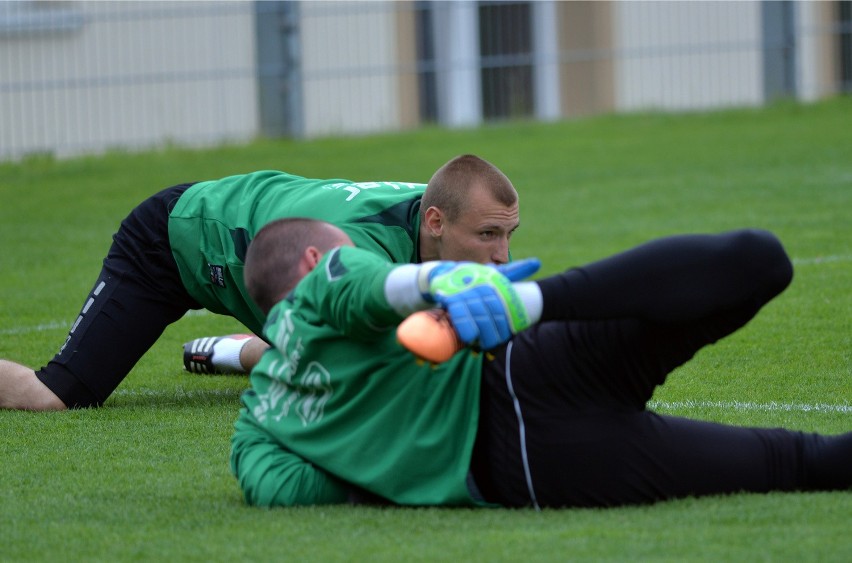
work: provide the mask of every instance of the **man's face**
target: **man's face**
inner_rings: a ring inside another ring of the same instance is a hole
[[[427,211],[426,219],[431,232],[437,243],[438,260],[469,261],[503,264],[509,261],[509,240],[519,224],[519,206],[517,202],[511,206],[507,206],[495,200],[485,188],[476,188],[470,192],[469,206],[452,223],[438,210]]]

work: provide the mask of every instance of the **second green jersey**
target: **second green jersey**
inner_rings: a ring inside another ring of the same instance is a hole
[[[248,449],[268,435],[280,446],[276,454],[255,461],[250,468],[234,466],[236,475],[253,475],[252,483],[263,483],[266,469],[288,467],[270,487],[278,492],[273,500],[245,483],[247,498],[255,504],[309,504],[342,498],[337,483],[328,476],[350,483],[401,505],[478,505],[469,491],[467,481],[478,421],[482,355],[465,349],[448,361],[436,367],[418,360],[395,340],[395,327],[402,318],[389,307],[384,294],[384,279],[394,265],[367,251],[345,247],[330,252],[287,298],[271,310],[265,333],[272,345],[251,374],[252,389],[243,394],[244,407],[236,426],[232,464],[253,456]]]
[[[356,246],[372,251],[396,263],[418,262],[419,204],[426,184],[399,182],[354,182],[336,179],[328,180],[310,179],[277,171],[261,171],[193,184],[179,199],[169,217],[169,238],[182,280],[189,294],[205,308],[213,312],[234,316],[258,335],[265,319],[246,292],[243,279],[243,265],[248,245],[259,229],[273,220],[288,217],[301,217],[323,220],[335,224],[350,236]]]

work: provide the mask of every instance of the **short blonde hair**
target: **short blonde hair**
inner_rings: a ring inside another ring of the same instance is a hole
[[[508,177],[498,168],[486,160],[471,154],[466,154],[454,158],[437,170],[430,179],[421,201],[421,220],[425,219],[424,215],[427,208],[434,207],[442,210],[449,221],[455,221],[466,208],[469,200],[468,195],[472,188],[483,185],[496,200],[508,207],[518,202],[518,194]]]

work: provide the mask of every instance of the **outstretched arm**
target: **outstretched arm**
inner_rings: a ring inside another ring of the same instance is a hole
[[[469,344],[475,341],[484,349],[490,349],[509,339],[512,335],[535,322],[538,311],[531,315],[527,304],[522,303],[512,282],[529,276],[540,267],[537,259],[524,260],[501,266],[485,265],[469,262],[438,261],[421,264],[395,265],[366,251],[350,247],[342,247],[330,251],[296,288],[293,299],[301,305],[303,315],[308,308],[323,322],[334,327],[350,338],[365,340],[392,328],[414,311],[438,307],[446,309],[461,339]],[[277,317],[274,309],[269,321],[273,324]],[[275,335],[267,334],[273,341]]]

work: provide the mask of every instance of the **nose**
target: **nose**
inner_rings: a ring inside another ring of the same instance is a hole
[[[502,237],[499,241],[492,254],[491,261],[496,264],[505,264],[509,262],[509,239],[506,237]]]

